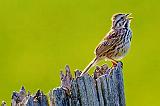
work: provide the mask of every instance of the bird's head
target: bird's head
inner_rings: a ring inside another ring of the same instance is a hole
[[[112,29],[117,29],[122,28],[129,27],[130,21],[132,18],[133,17],[128,17],[131,15],[129,14],[119,13],[112,16]]]

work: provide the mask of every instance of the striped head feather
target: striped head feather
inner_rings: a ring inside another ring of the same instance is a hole
[[[130,14],[119,13],[112,16],[112,29],[126,28],[128,28],[130,23],[130,21],[132,18],[133,17],[128,17]]]

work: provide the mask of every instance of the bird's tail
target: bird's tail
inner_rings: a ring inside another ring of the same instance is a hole
[[[95,57],[87,66],[83,71],[82,70],[81,76],[88,72],[90,68],[92,68],[95,64],[96,66],[96,64],[98,61],[98,57]]]

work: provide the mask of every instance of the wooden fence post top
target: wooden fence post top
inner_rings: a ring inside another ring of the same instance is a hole
[[[65,75],[62,70],[60,74],[61,82],[61,86],[56,88],[55,88],[49,92],[49,103],[48,101],[48,97],[42,91],[38,90],[36,94],[32,95],[31,94],[30,92],[26,92],[25,87],[24,89],[23,85],[19,92],[14,91],[12,95],[12,97],[11,106],[62,106],[125,106],[125,99],[124,90],[123,77],[122,70],[123,66],[121,62],[120,62],[114,67],[109,68],[106,64],[105,64],[101,66],[97,66],[92,76],[88,74],[86,74],[80,77],[81,71],[77,70],[76,69],[75,74],[74,78],[71,74],[70,69],[68,65],[66,65],[65,70]],[[6,104],[3,100],[2,105],[2,106],[6,106]]]

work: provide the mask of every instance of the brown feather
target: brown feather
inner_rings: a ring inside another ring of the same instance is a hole
[[[114,30],[112,30],[104,39],[97,47],[95,51],[96,56],[99,57],[109,50],[114,46],[120,41],[120,37],[118,33],[117,35],[118,32]]]

